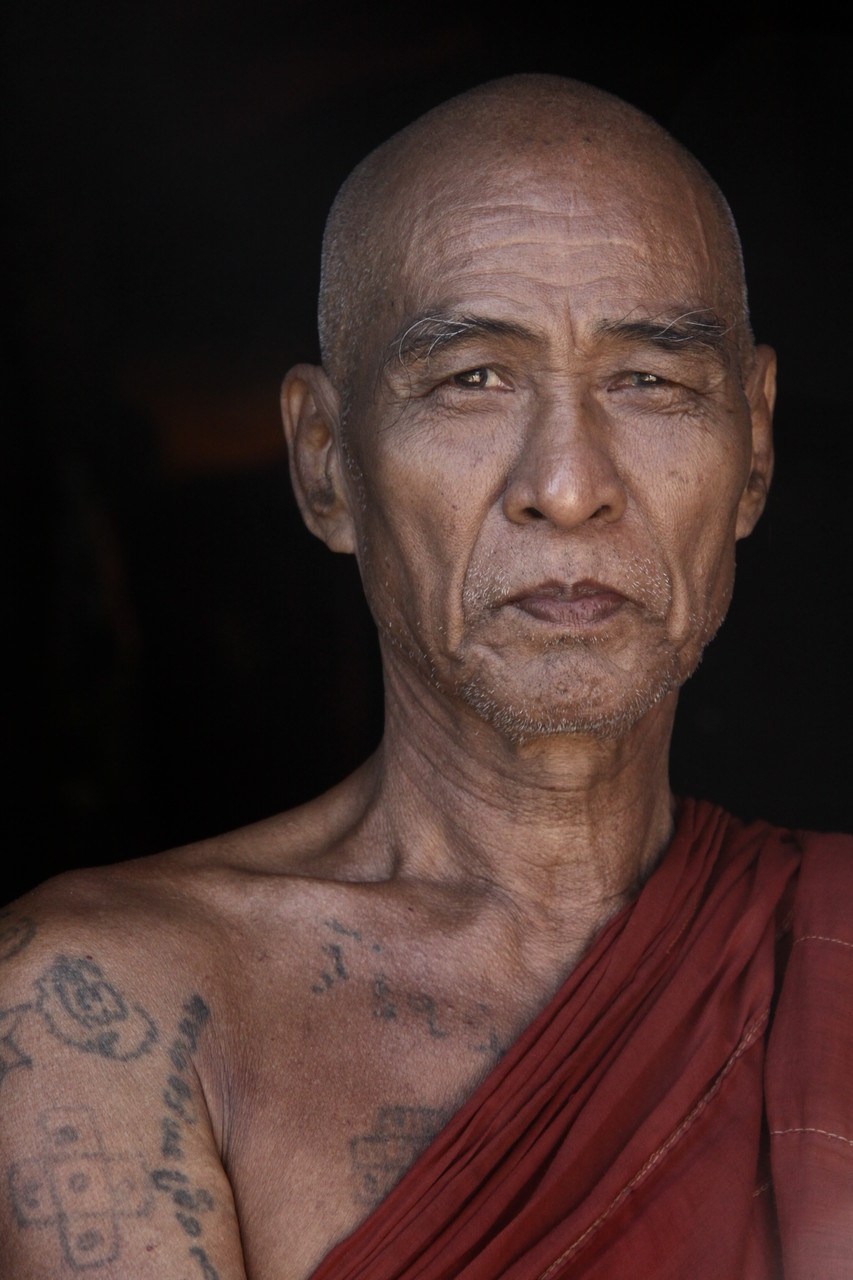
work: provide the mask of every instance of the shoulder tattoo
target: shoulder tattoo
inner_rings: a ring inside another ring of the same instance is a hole
[[[113,1060],[126,1061],[138,1058],[149,1051],[158,1040],[158,1030],[152,1018],[141,1005],[128,1003],[116,987],[107,981],[99,965],[89,957],[72,958],[61,954],[36,982],[37,996],[36,1007],[49,1029],[63,1044]]]

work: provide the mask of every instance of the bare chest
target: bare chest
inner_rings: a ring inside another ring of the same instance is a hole
[[[358,932],[330,924],[324,928],[313,955],[305,956],[303,988],[279,1003],[269,999],[246,1020],[254,1035],[243,1047],[238,1094],[233,1098],[226,1161],[235,1195],[249,1275],[281,1279],[308,1276],[336,1241],[348,1235],[387,1194],[491,1068],[517,1031],[517,1018],[498,1008],[488,984],[459,970],[450,981]]]

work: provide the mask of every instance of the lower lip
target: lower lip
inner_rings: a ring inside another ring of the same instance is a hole
[[[566,627],[582,627],[604,622],[613,617],[627,601],[619,593],[605,591],[570,599],[565,599],[548,596],[530,596],[513,602],[515,607],[540,621]]]

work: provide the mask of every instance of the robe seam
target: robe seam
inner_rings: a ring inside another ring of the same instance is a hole
[[[848,941],[834,937],[825,935],[803,935],[794,939],[794,945],[797,945],[798,943],[812,940],[835,943],[844,947],[853,948],[853,942]]]
[[[647,1177],[698,1118],[718,1092],[738,1061],[751,1046],[768,1021],[769,1006],[746,1027],[740,1043],[721,1069],[713,1083],[683,1120],[675,1127],[664,1141],[647,1159],[634,1176],[630,1179],[598,1217],[573,1243],[538,1276],[536,1280],[548,1280],[587,1240]]]
[[[773,1136],[782,1136],[790,1134],[805,1133],[810,1133],[819,1135],[843,1142],[848,1145],[853,1146],[853,1139],[834,1132],[815,1127],[792,1127],[783,1129],[775,1129],[770,1131]]]

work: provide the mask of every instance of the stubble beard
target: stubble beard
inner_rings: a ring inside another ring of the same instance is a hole
[[[511,743],[521,745],[534,738],[559,735],[587,736],[600,740],[614,740],[624,737],[658,703],[671,692],[679,687],[685,678],[680,671],[675,654],[668,663],[656,673],[656,677],[622,695],[608,705],[602,705],[601,680],[591,681],[567,703],[564,695],[555,695],[551,706],[531,705],[531,701],[519,704],[510,700],[480,673],[460,681],[456,691],[464,702]]]
[[[539,649],[539,659],[546,659],[538,690],[531,694],[511,693],[505,681],[483,663],[459,678],[455,692],[464,702],[511,743],[519,746],[534,738],[561,735],[588,736],[602,741],[624,738],[664,697],[679,689],[698,667],[706,645],[712,640],[725,616],[725,607],[718,612],[711,609],[704,617],[691,615],[689,631],[698,641],[691,658],[661,635],[652,652],[632,671],[624,670],[607,655],[608,641],[603,637],[561,635]],[[646,562],[636,561],[635,583],[640,582],[651,616],[663,625],[665,611],[660,604],[669,597],[669,580],[650,572]],[[468,599],[488,603],[499,597],[504,587],[501,573],[480,579],[469,591]],[[547,650],[562,654],[568,670],[560,673],[560,662],[547,663]],[[553,665],[554,677],[549,679],[546,668]]]

